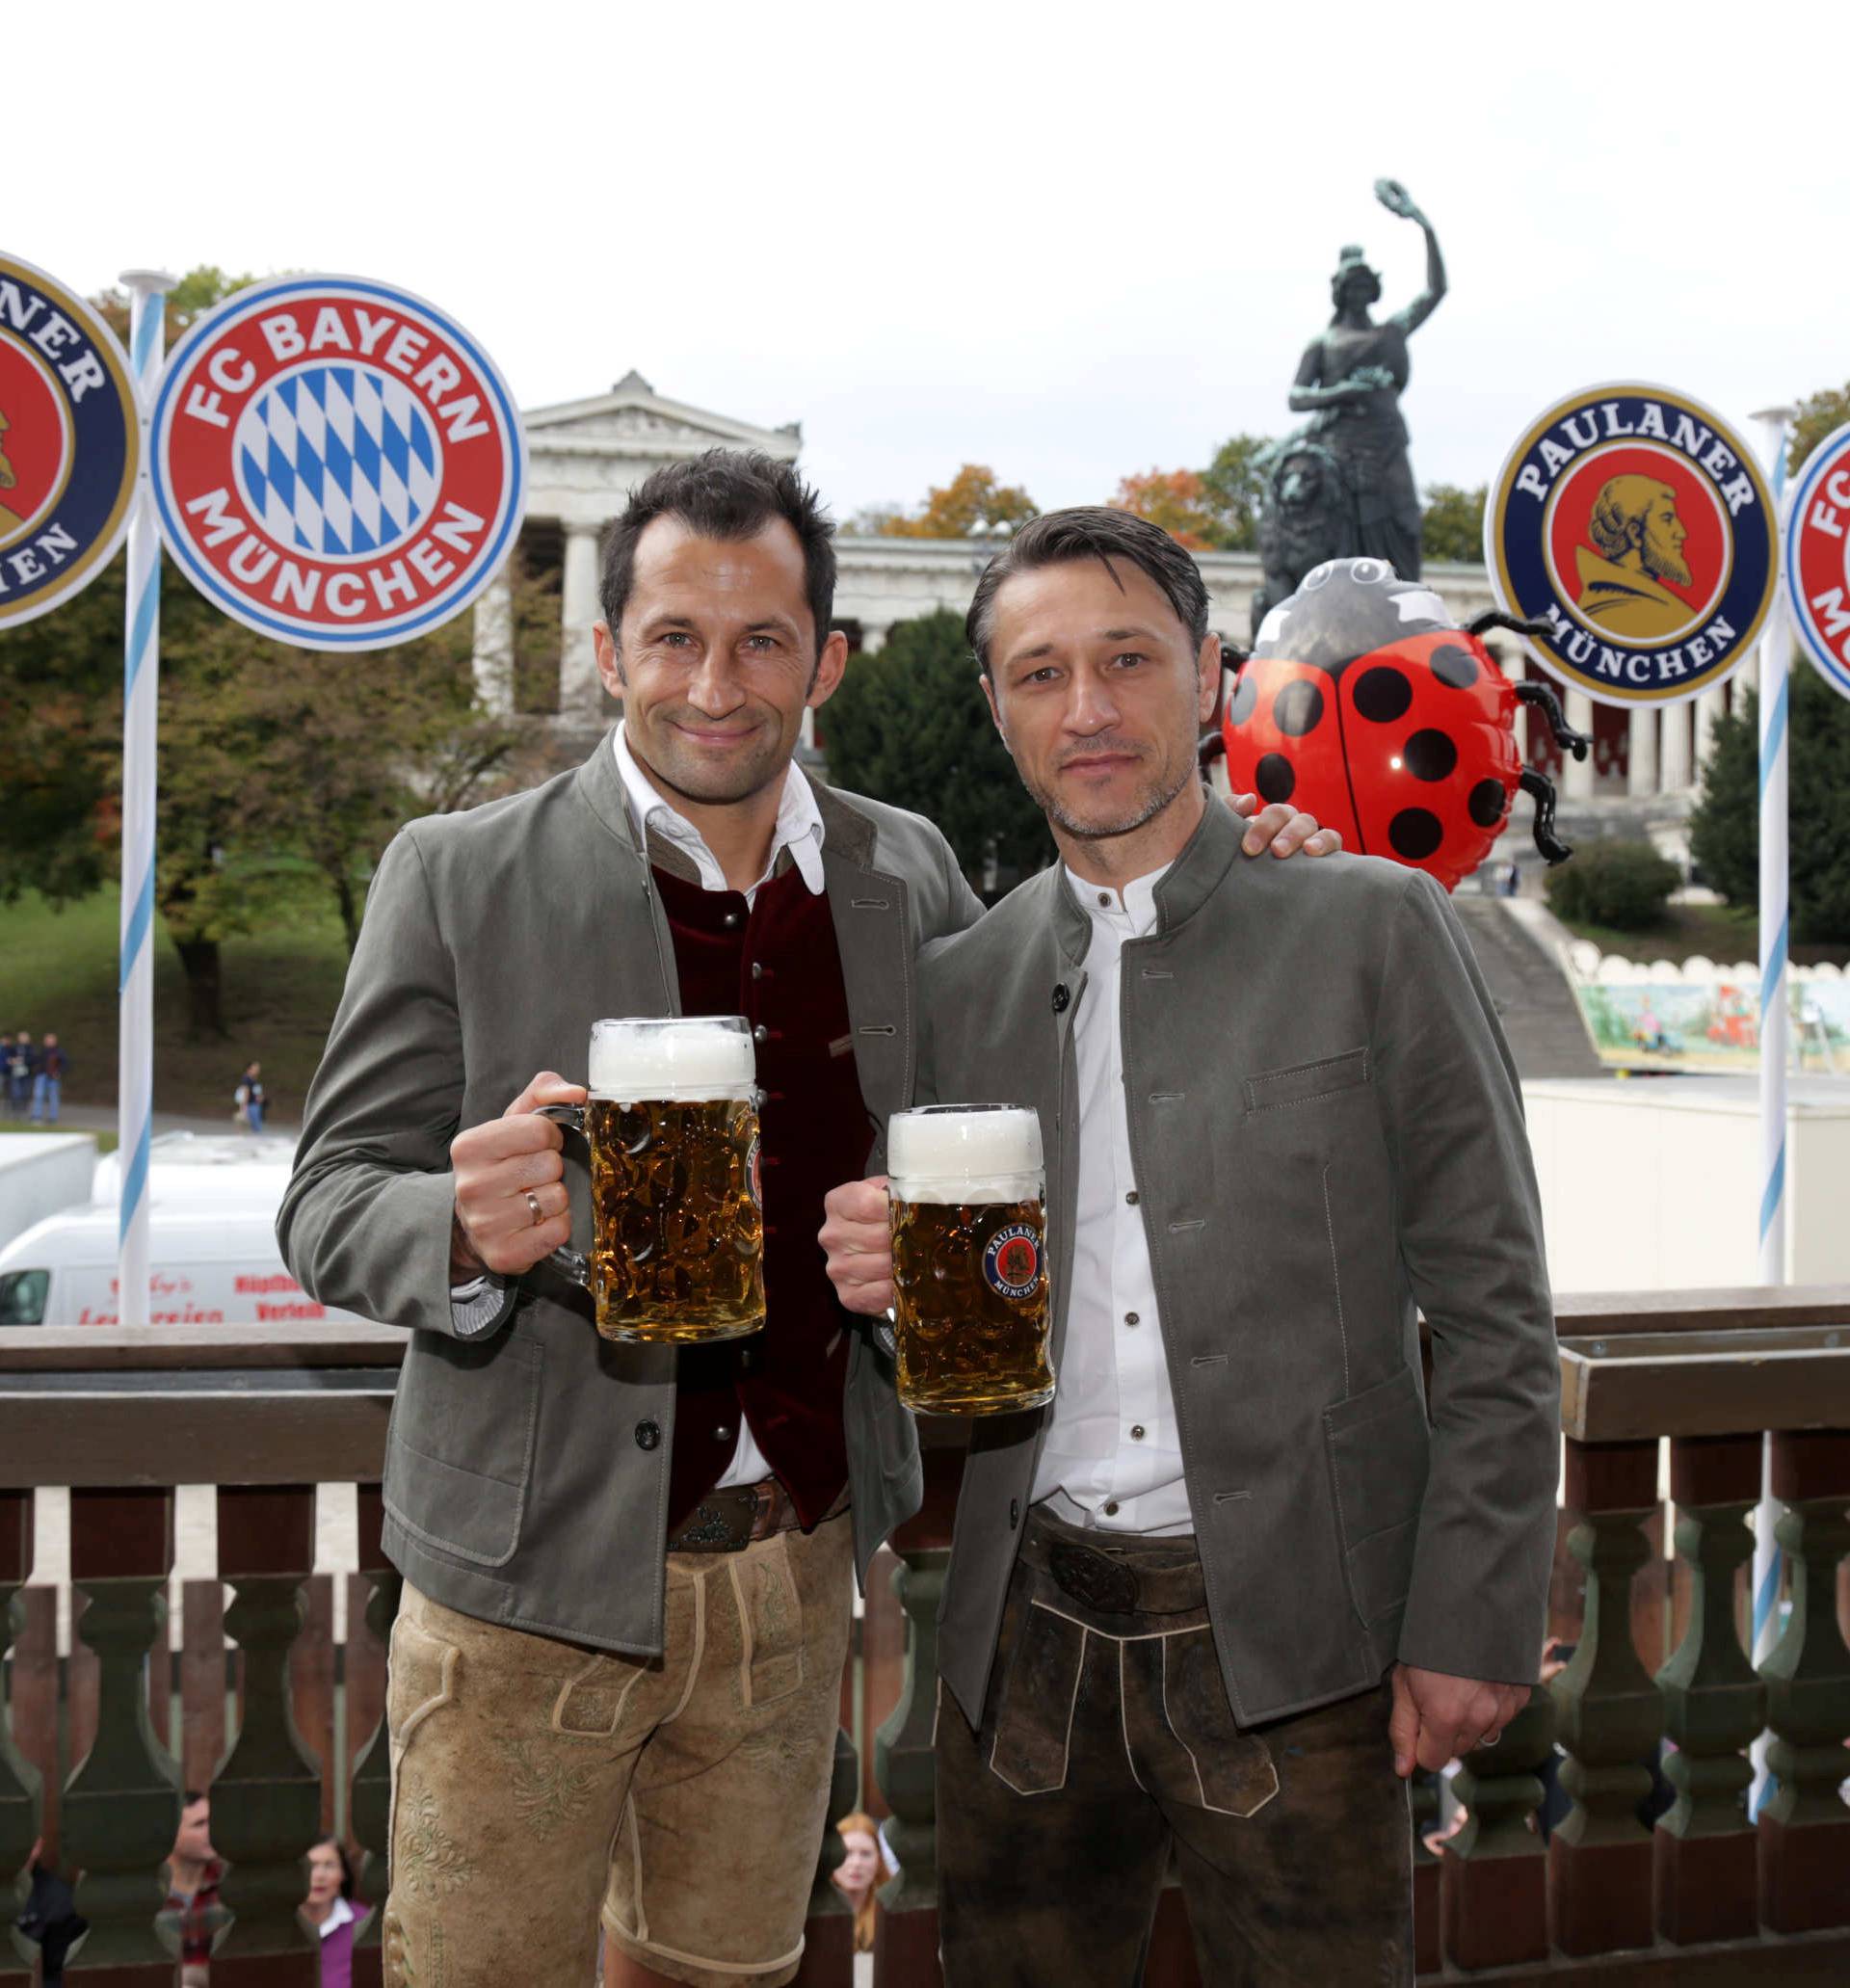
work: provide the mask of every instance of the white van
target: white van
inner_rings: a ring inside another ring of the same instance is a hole
[[[160,1324],[352,1322],[357,1314],[321,1305],[304,1293],[283,1265],[275,1236],[276,1214],[289,1175],[290,1142],[206,1138],[175,1133],[153,1142],[149,1174],[151,1323]],[[96,1165],[96,1202],[48,1216],[0,1250],[0,1325],[114,1325],[118,1323],[119,1175],[113,1154]]]

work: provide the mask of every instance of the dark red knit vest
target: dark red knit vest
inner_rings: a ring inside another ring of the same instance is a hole
[[[850,1326],[828,1279],[817,1235],[829,1188],[863,1175],[874,1133],[859,1090],[841,967],[828,897],[811,893],[794,867],[758,888],[751,907],[741,892],[707,890],[655,868],[652,875],[672,928],[683,1014],[743,1014],[755,1025],[757,1083],[766,1094],[761,1115],[767,1323],[760,1335],[679,1353],[670,1507],[676,1528],[731,1462],[742,1413],[762,1454],[790,1494],[806,1527],[815,1524],[848,1480],[842,1407]]]

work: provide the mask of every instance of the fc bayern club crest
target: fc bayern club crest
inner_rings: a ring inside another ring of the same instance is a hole
[[[1598,702],[1623,705],[1681,701],[1721,683],[1748,657],[1772,601],[1777,580],[1777,529],[1772,501],[1750,448],[1710,411],[1684,395],[1636,383],[1592,386],[1560,401],[1533,423],[1512,450],[1491,492],[1485,519],[1486,561],[1498,600],[1513,615],[1547,623],[1547,632],[1524,638],[1545,668]]]
[[[85,302],[31,264],[0,254],[0,629],[21,623],[52,609],[85,587],[112,559],[125,533],[141,462],[140,409],[126,359],[107,326]]]
[[[452,319],[411,294],[369,280],[317,276],[273,279],[235,294],[192,330],[169,361],[153,411],[150,464],[164,543],[197,587],[225,612],[262,635],[312,649],[380,649],[427,634],[468,605],[489,582],[512,544],[524,507],[525,445],[518,414],[502,379],[481,347]]]
[[[1813,450],[1789,496],[1784,556],[1787,596],[1794,625],[1812,663],[1837,691],[1850,699],[1850,427],[1838,428]]]
[[[1007,1299],[1019,1300],[1030,1296],[1039,1288],[1042,1272],[1041,1237],[1033,1227],[1023,1224],[1009,1224],[991,1236],[985,1248],[982,1263],[983,1275],[992,1289]]]

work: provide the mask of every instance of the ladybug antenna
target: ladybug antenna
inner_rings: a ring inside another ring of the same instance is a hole
[[[1523,768],[1520,776],[1520,786],[1535,801],[1534,838],[1537,849],[1550,866],[1566,861],[1572,852],[1571,846],[1561,841],[1555,833],[1556,793],[1552,782],[1535,769]]]
[[[1226,743],[1223,735],[1217,729],[1202,733],[1198,744],[1198,765],[1204,774],[1215,758],[1226,755]]]
[[[1519,702],[1534,705],[1540,709],[1548,723],[1556,744],[1565,751],[1571,751],[1576,759],[1584,760],[1593,742],[1589,736],[1568,726],[1554,690],[1545,682],[1524,680],[1512,686]]]
[[[1480,638],[1488,631],[1497,629],[1523,635],[1546,636],[1553,632],[1552,624],[1545,620],[1520,618],[1497,610],[1491,610],[1481,615],[1468,624],[1466,631],[1472,636]]]

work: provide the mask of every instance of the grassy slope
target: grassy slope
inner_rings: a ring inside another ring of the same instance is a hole
[[[1662,923],[1643,932],[1625,932],[1592,924],[1569,923],[1575,937],[1591,941],[1605,953],[1649,964],[1663,959],[1677,964],[1700,955],[1722,967],[1758,959],[1758,920],[1755,912],[1720,906],[1671,905]],[[1839,945],[1795,945],[1791,951],[1795,964],[1850,964],[1850,947]]]
[[[343,936],[331,910],[297,909],[287,925],[259,936],[226,941],[222,951],[226,1039],[190,1038],[184,978],[175,949],[157,919],[155,948],[155,1106],[161,1111],[230,1119],[232,1091],[246,1060],[260,1057],[275,1118],[296,1124],[339,996],[347,963]],[[108,1104],[116,1100],[119,901],[113,889],[59,914],[34,896],[0,908],[0,1029],[57,1030],[73,1065],[65,1095],[71,1102]]]

